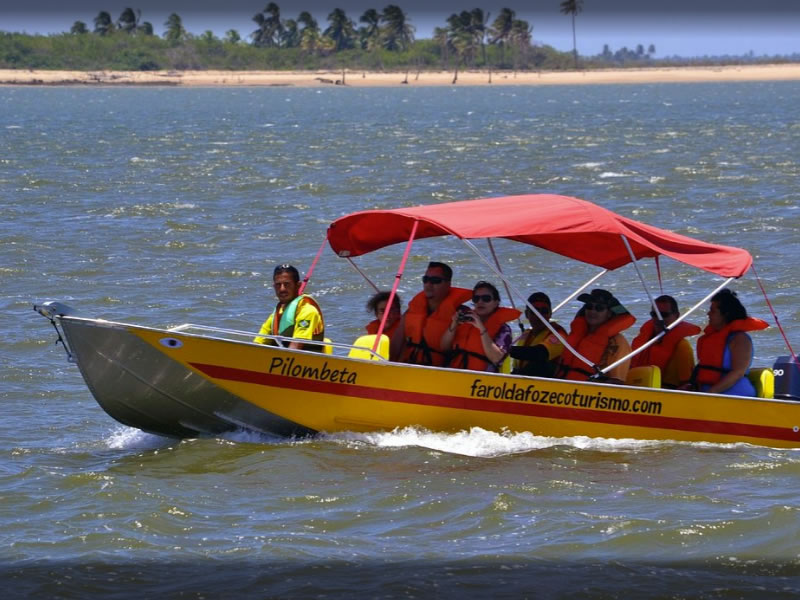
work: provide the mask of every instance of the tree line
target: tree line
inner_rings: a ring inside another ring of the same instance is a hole
[[[518,17],[513,9],[503,7],[495,16],[479,8],[452,13],[441,27],[434,27],[432,39],[416,39],[414,27],[402,7],[390,3],[383,10],[367,9],[355,21],[342,8],[333,8],[324,27],[307,11],[300,11],[296,17],[284,18],[277,3],[270,2],[251,18],[257,27],[243,39],[237,30],[229,29],[221,39],[208,30],[199,35],[188,33],[178,13],[171,13],[164,23],[163,36],[157,36],[152,22],[142,20],[141,10],[126,7],[115,21],[108,11],[98,11],[91,30],[83,21],[75,21],[68,33],[47,36],[0,32],[0,67],[86,70],[253,69],[448,69],[454,71],[454,82],[460,68],[517,69],[542,69],[553,70],[617,66],[653,62],[654,46],[638,45],[635,51],[623,48],[613,53],[607,45],[599,55],[579,57],[577,50],[576,18],[583,9],[583,0],[562,0],[559,5],[560,11],[572,20],[573,52],[561,52],[549,46],[534,44],[532,24]]]

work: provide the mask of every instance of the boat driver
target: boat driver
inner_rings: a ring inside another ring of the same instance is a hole
[[[299,295],[300,283],[299,271],[293,266],[288,264],[276,266],[273,273],[273,287],[279,303],[261,327],[259,334],[253,341],[257,343],[269,345],[285,345],[285,341],[279,344],[273,339],[262,336],[275,335],[298,339],[287,344],[289,348],[323,352],[323,344],[307,343],[313,341],[324,342],[324,322],[321,309],[315,300],[308,294]]]
[[[472,298],[472,289],[451,287],[452,270],[449,265],[439,262],[430,262],[422,279],[423,289],[410,302],[391,340],[391,356],[393,360],[410,364],[443,366],[446,357],[441,347],[442,335],[451,323],[453,315],[460,305]]]

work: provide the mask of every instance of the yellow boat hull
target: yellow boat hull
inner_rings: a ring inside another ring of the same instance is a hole
[[[285,435],[315,432],[391,430],[398,427],[416,426],[435,431],[453,432],[478,427],[493,431],[527,432],[553,437],[578,436],[729,443],[743,442],[774,447],[800,447],[800,402],[746,398],[586,382],[578,382],[416,366],[297,351],[233,340],[82,319],[64,318],[63,326],[82,372],[99,403],[115,418],[140,429],[181,437],[240,427]],[[136,393],[120,392],[122,387],[153,391],[145,400],[137,400]],[[125,413],[121,419],[114,392],[124,397]],[[120,347],[131,349],[129,357]]]

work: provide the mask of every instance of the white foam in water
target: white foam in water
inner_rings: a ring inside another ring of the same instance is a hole
[[[162,446],[169,441],[167,438],[147,433],[138,429],[124,426],[119,426],[105,441],[108,448],[115,449],[144,449],[157,448]]]
[[[338,444],[364,444],[380,448],[396,448],[419,447],[446,453],[475,457],[491,458],[557,447],[568,447],[591,451],[619,452],[685,444],[690,446],[724,449],[734,449],[749,446],[743,443],[719,444],[707,442],[688,442],[600,438],[593,438],[584,436],[562,437],[537,436],[529,432],[513,433],[507,431],[495,432],[476,427],[455,433],[434,432],[416,427],[404,427],[388,432],[362,433],[354,432],[324,433],[308,438],[297,439],[247,430],[238,430],[221,434],[218,438],[234,443],[269,444],[290,444],[326,441]],[[119,426],[104,442],[107,447],[113,449],[156,449],[172,442],[167,438],[147,433],[134,428]]]
[[[700,447],[731,448],[741,447],[743,444],[724,444],[647,440],[600,438],[593,438],[584,436],[564,437],[554,437],[538,436],[527,432],[517,433],[488,431],[478,427],[456,433],[438,433],[414,427],[406,427],[389,432],[367,433],[348,432],[322,435],[318,438],[340,443],[359,442],[385,448],[412,447],[421,447],[448,453],[477,457],[495,457],[557,447],[571,447],[583,450],[617,452],[655,448],[680,444],[686,444]]]
[[[285,443],[291,439],[286,437],[273,434],[264,433],[248,430],[240,430],[220,434],[219,437],[228,441],[240,443],[253,443],[257,444],[261,443],[265,444],[270,443]]]

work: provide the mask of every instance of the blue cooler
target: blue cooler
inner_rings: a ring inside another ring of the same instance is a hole
[[[796,400],[800,401],[800,363],[794,362],[790,356],[782,356],[777,359],[773,368],[775,378],[774,383],[774,395],[775,399]]]

